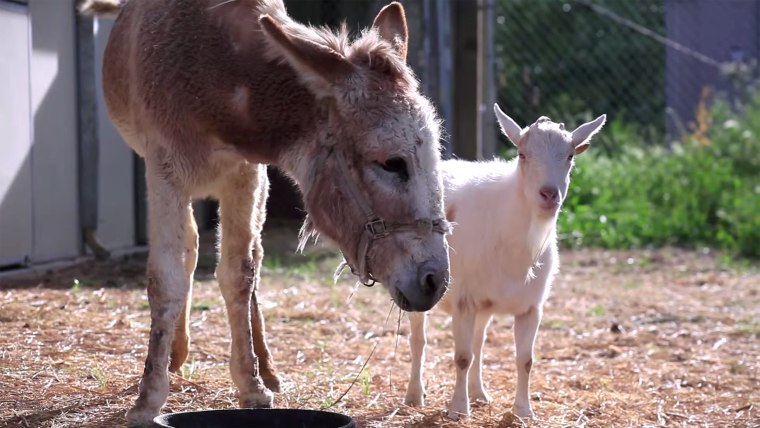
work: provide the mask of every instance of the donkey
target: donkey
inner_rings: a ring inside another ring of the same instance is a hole
[[[441,298],[448,285],[448,252],[439,163],[439,122],[406,62],[408,35],[404,10],[400,3],[391,3],[378,13],[371,28],[352,41],[344,28],[338,32],[295,23],[287,14],[282,0],[200,0],[128,1],[90,0],[83,11],[102,12],[120,8],[104,55],[103,84],[109,115],[128,145],[146,160],[149,215],[148,295],[151,309],[151,326],[148,353],[136,403],[127,415],[129,425],[148,425],[165,403],[169,388],[167,369],[177,371],[188,356],[189,339],[188,321],[193,273],[197,263],[198,236],[190,205],[192,197],[215,196],[220,202],[219,253],[216,275],[227,309],[231,331],[230,373],[237,388],[240,407],[270,407],[281,385],[267,346],[263,318],[256,299],[263,253],[261,238],[268,188],[266,163],[283,168],[300,188],[308,215],[301,232],[301,244],[320,233],[339,245],[348,267],[366,284],[382,282],[399,308],[409,311],[427,311]]]
[[[590,146],[590,140],[602,127],[606,120],[605,114],[569,133],[563,126],[543,117],[529,127],[521,128],[495,104],[495,113],[503,132],[518,149],[518,157],[510,161],[470,162],[455,160],[443,162],[445,205],[448,219],[456,224],[450,240],[451,256],[452,288],[438,306],[453,315],[452,326],[455,344],[456,385],[447,415],[452,419],[469,416],[469,400],[492,401],[482,384],[482,351],[487,328],[494,314],[511,314],[515,316],[514,329],[516,355],[517,383],[513,412],[522,417],[533,417],[533,411],[529,399],[529,379],[532,366],[533,348],[542,314],[543,306],[559,264],[556,240],[556,221],[568,190],[574,158]],[[407,405],[422,405],[424,400],[422,371],[425,343],[425,314],[409,314],[411,326],[410,345],[412,357],[412,369],[405,400]]]

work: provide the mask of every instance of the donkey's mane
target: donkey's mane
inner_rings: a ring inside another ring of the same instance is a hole
[[[399,84],[409,89],[417,91],[418,86],[417,81],[404,59],[400,58],[395,49],[388,41],[382,38],[376,28],[369,27],[365,29],[353,40],[345,22],[336,30],[323,26],[318,27],[301,24],[290,18],[282,6],[281,0],[262,0],[258,9],[259,15],[267,14],[284,24],[284,28],[289,36],[307,40],[313,43],[328,47],[341,55],[355,65],[363,65],[371,69],[382,72],[392,77]],[[272,49],[271,44],[267,54],[273,58],[284,60],[282,51],[278,49]]]

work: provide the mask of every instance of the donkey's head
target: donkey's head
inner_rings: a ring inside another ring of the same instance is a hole
[[[539,216],[552,217],[556,215],[567,194],[570,180],[570,172],[573,165],[575,156],[585,151],[590,145],[590,138],[601,129],[606,120],[606,115],[602,115],[590,122],[583,124],[571,132],[566,131],[563,124],[554,123],[547,117],[541,117],[529,127],[522,128],[501,110],[497,104],[493,106],[502,131],[518,149],[518,166],[523,185],[524,197]]]
[[[310,28],[308,33],[298,32],[267,16],[261,17],[261,24],[274,50],[278,49],[316,99],[320,123],[312,150],[298,161],[310,173],[298,180],[303,193],[309,218],[304,226],[305,238],[317,231],[337,243],[352,271],[365,283],[377,281],[384,284],[397,304],[404,310],[421,311],[430,309],[443,295],[449,282],[448,251],[445,235],[448,228],[443,211],[441,179],[439,173],[439,123],[429,102],[419,93],[416,80],[406,63],[407,30],[403,7],[398,3],[391,3],[378,14],[372,27],[351,44],[344,31],[340,34]]]

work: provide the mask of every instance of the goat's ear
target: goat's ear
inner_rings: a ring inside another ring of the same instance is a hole
[[[271,43],[280,51],[302,80],[317,96],[331,96],[333,85],[343,80],[353,72],[354,66],[340,53],[328,47],[287,32],[283,25],[268,15],[262,15],[259,19],[261,27]]]
[[[503,112],[497,104],[494,104],[494,113],[500,125],[503,134],[516,146],[519,144],[521,138],[524,134],[525,131],[511,118]]]
[[[378,14],[374,20],[373,26],[378,32],[381,37],[392,44],[401,59],[406,61],[408,48],[408,32],[404,9],[402,5],[396,1],[385,6]]]
[[[590,140],[602,127],[606,121],[606,115],[603,114],[594,120],[581,125],[572,132],[572,143],[575,148],[575,153],[579,154],[585,151],[590,145]]]

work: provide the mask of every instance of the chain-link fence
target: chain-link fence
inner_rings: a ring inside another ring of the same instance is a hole
[[[542,114],[573,125],[605,112],[611,122],[607,128],[632,130],[643,142],[660,143],[688,131],[696,109],[707,88],[736,93],[736,86],[730,83],[744,81],[735,73],[726,73],[756,56],[758,49],[758,18],[760,14],[760,1],[688,0],[496,0],[495,44],[498,98],[506,110],[522,123],[530,123]],[[604,146],[614,142],[601,137]]]

